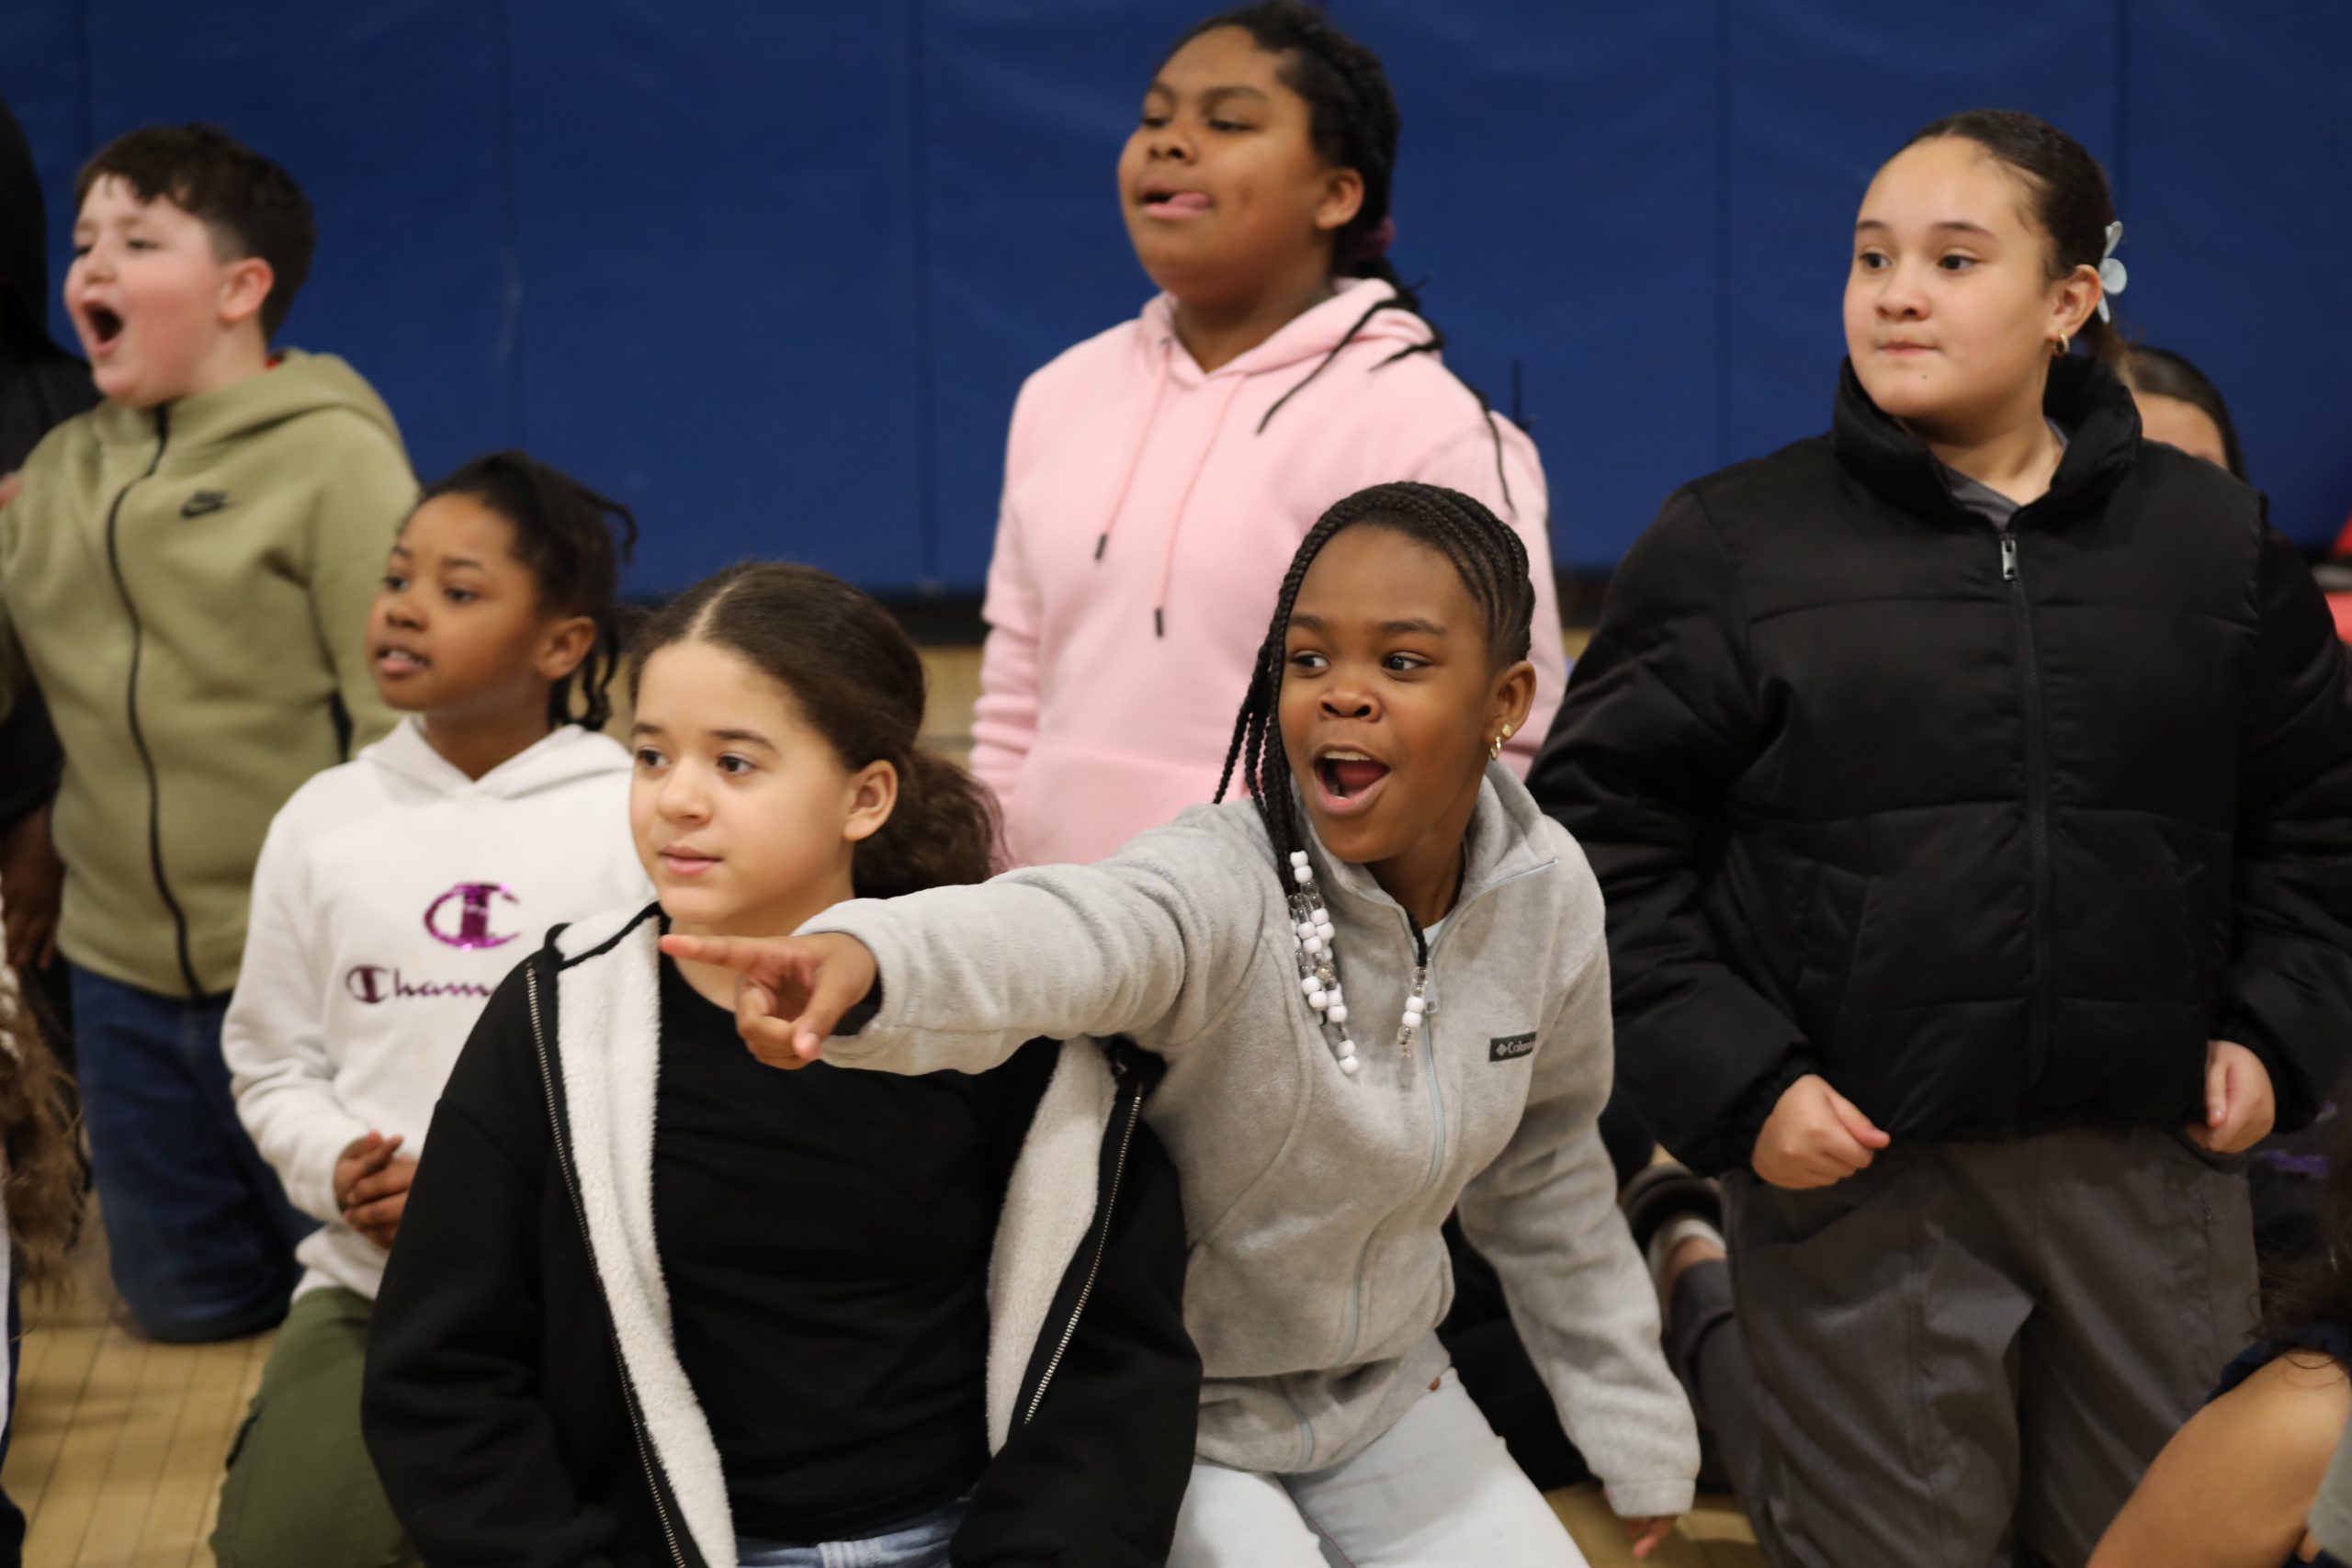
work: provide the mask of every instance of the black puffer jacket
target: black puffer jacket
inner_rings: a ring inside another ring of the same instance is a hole
[[[2141,438],[2131,394],[2104,367],[2072,359],[2053,367],[2047,411],[2072,436],[2052,490],[2000,532],[1956,502],[1928,450],[1873,406],[1848,368],[1830,432],[1679,491],[1624,560],[1530,785],[1589,855],[1608,897],[1621,1081],[1669,1148],[1708,1172],[1744,1164],[1773,1101],[1802,1073],[1817,1070],[1896,1139],[2001,1137],[2089,1121],[2178,1124],[2199,1113],[2208,1038],[2241,1042],[2270,1067],[2285,1125],[2309,1118],[2352,1041],[2352,706],[2330,617],[2301,558],[2266,522],[2261,498],[2211,465]]]

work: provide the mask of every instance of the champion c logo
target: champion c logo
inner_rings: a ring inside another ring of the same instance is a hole
[[[437,940],[448,945],[470,951],[495,948],[515,940],[515,933],[496,934],[490,927],[492,899],[497,898],[514,905],[520,901],[502,885],[483,883],[461,883],[442,895],[426,909],[424,927]],[[460,904],[455,933],[446,929],[444,911],[455,901]]]

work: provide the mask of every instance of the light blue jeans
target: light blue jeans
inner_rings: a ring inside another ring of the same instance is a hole
[[[744,1538],[738,1540],[739,1568],[948,1568],[950,1541],[965,1517],[966,1506],[956,1504],[897,1526],[886,1533],[859,1540],[795,1546]]]
[[[1449,1369],[1437,1389],[1421,1397],[1395,1426],[1352,1460],[1321,1472],[1270,1476],[1196,1461],[1181,1512],[1169,1568],[1587,1568],[1585,1560],[1544,1497],[1525,1476]]]

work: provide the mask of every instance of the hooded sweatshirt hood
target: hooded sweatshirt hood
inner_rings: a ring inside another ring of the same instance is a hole
[[[242,1118],[297,1205],[325,1223],[297,1251],[309,1269],[303,1289],[329,1281],[373,1297],[386,1252],[341,1223],[332,1171],[345,1146],[371,1129],[406,1137],[402,1154],[418,1154],[446,1077],[489,995],[544,931],[614,906],[640,906],[650,894],[627,827],[629,754],[610,737],[565,725],[476,781],[441,757],[412,716],[350,763],[327,771],[300,789],[273,823],[255,871],[251,931],[222,1038]]]
[[[1148,302],[1138,319],[1131,373],[1152,383],[1152,396],[1146,418],[1139,422],[1118,487],[1122,504],[1126,499],[1151,434],[1152,417],[1171,389],[1180,397],[1212,390],[1216,398],[1216,418],[1182,485],[1174,522],[1181,528],[1188,502],[1227,418],[1252,379],[1298,370],[1300,377],[1277,388],[1259,387],[1265,406],[1249,421],[1251,433],[1263,436],[1283,405],[1345,346],[1380,347],[1380,358],[1361,369],[1377,369],[1404,355],[1434,351],[1436,333],[1419,314],[1400,305],[1394,287],[1379,280],[1344,280],[1332,298],[1299,315],[1261,344],[1213,370],[1203,370],[1177,334],[1174,298],[1163,292]],[[1119,503],[1111,509],[1098,550],[1106,552],[1110,535],[1125,508]],[[1163,570],[1159,594],[1164,610],[1167,573]]]
[[[1380,280],[1340,279],[1335,294],[1229,363],[1204,371],[1176,334],[1174,300],[1159,295],[1134,320],[1069,350],[1028,380],[1013,413],[1003,505],[985,611],[990,628],[975,728],[974,769],[1000,795],[1012,859],[1029,863],[1097,859],[1210,795],[1278,589],[1297,545],[1329,504],[1371,484],[1410,479],[1466,491],[1521,534],[1536,587],[1536,707],[1510,755],[1523,770],[1565,683],[1542,470],[1532,443],[1442,366],[1433,329]]]
[[[291,348],[278,352],[268,368],[221,389],[183,397],[167,405],[170,443],[175,464],[196,461],[209,447],[261,434],[295,419],[334,411],[351,413],[396,443],[399,438],[395,418],[377,392],[344,360],[333,355],[313,355]],[[152,448],[158,435],[158,410],[138,409],[108,401],[94,419],[95,433],[102,444]]]

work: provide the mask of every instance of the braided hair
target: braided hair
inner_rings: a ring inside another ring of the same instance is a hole
[[[638,540],[638,526],[630,510],[589,490],[560,471],[515,449],[479,457],[425,489],[418,503],[451,494],[470,499],[505,520],[513,535],[512,554],[535,578],[540,607],[548,614],[588,616],[595,627],[591,649],[577,667],[552,686],[548,717],[551,728],[574,722],[593,730],[605,728],[613,716],[610,690],[626,638],[622,607],[617,603],[620,565],[628,559]]]
[[[1328,166],[1356,170],[1364,188],[1358,212],[1333,236],[1333,275],[1374,279],[1388,284],[1395,293],[1370,305],[1311,370],[1270,406],[1256,427],[1261,435],[1287,402],[1317,378],[1382,310],[1402,310],[1420,318],[1430,328],[1430,340],[1400,348],[1379,362],[1374,370],[1415,355],[1442,353],[1444,333],[1427,317],[1415,286],[1407,283],[1386,255],[1393,232],[1392,198],[1401,120],[1395,96],[1379,56],[1302,0],[1263,0],[1204,19],[1177,40],[1170,54],[1206,33],[1231,27],[1247,32],[1261,51],[1282,57],[1281,80],[1308,103],[1310,141]],[[1494,438],[1498,479],[1507,508],[1512,505],[1500,434],[1486,394],[1465,381]]]
[[[1335,535],[1355,525],[1385,528],[1447,558],[1481,614],[1492,666],[1498,670],[1529,657],[1536,600],[1527,549],[1518,534],[1476,499],[1451,489],[1408,481],[1385,483],[1355,492],[1328,508],[1301,542],[1283,581],[1266,637],[1260,647],[1214,799],[1222,803],[1238,770],[1272,842],[1277,868],[1286,875],[1292,852],[1302,849],[1299,813],[1279,727],[1279,699],[1287,662],[1287,627],[1304,578],[1322,549]]]

